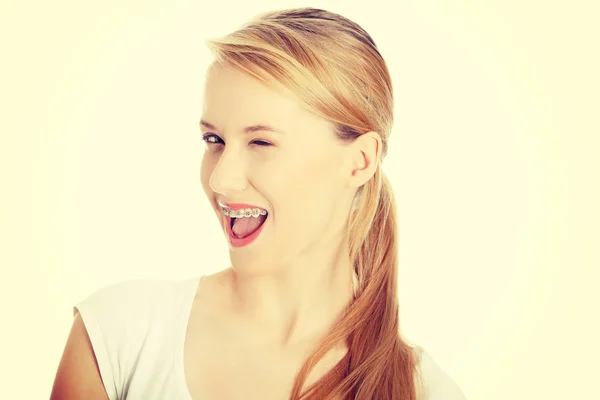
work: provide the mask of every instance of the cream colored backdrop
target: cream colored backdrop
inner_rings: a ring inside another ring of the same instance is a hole
[[[216,271],[228,266],[227,246],[198,181],[203,147],[198,126],[204,70],[210,58],[203,39],[230,32],[261,11],[310,5],[338,12],[360,23],[374,38],[391,68],[396,98],[396,123],[384,169],[393,181],[400,210],[401,324],[410,340],[425,347],[472,400],[600,398],[598,385],[599,329],[599,146],[598,9],[594,2],[494,1],[319,1],[307,3],[287,1],[223,2],[157,0],[84,2],[63,0],[54,2],[24,1],[3,4],[0,14],[1,57],[0,242],[2,325],[0,355],[1,398],[47,399],[71,324],[73,304],[102,286],[132,278],[183,278]]]

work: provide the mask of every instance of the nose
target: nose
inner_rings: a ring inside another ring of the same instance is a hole
[[[228,152],[225,149],[221,154],[211,174],[209,181],[209,185],[213,191],[222,195],[227,198],[230,193],[243,192],[247,185],[246,164],[245,158],[238,153],[237,154],[232,151]]]

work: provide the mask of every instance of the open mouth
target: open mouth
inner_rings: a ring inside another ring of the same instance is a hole
[[[268,217],[268,213],[265,215],[260,215],[257,217],[240,217],[238,218],[230,216],[226,216],[229,227],[228,231],[231,236],[238,239],[242,239],[247,237],[251,235],[257,231],[264,223]]]

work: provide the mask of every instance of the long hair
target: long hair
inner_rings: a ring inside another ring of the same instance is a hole
[[[362,134],[373,131],[380,135],[382,143],[381,159],[387,154],[388,139],[393,123],[393,89],[387,65],[370,35],[356,23],[338,14],[320,9],[307,7],[267,12],[259,15],[236,31],[221,38],[207,40],[207,45],[215,56],[217,63],[238,69],[277,89],[285,88],[295,95],[306,109],[332,122],[336,136],[344,143],[350,143]],[[355,282],[355,295],[331,330],[305,362],[296,378],[290,400],[356,399],[415,400],[419,392],[417,358],[413,349],[401,337],[399,326],[399,305],[397,288],[398,268],[398,241],[396,204],[390,183],[378,164],[375,175],[356,191],[353,208],[348,217],[346,233]],[[319,360],[341,341],[348,343],[348,352],[334,367],[305,391],[301,392],[311,370]]]

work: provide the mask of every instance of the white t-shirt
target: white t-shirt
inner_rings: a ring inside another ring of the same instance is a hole
[[[101,288],[76,304],[73,311],[79,310],[92,344],[104,386],[110,400],[167,400],[192,400],[185,379],[183,364],[184,339],[193,301],[201,276],[182,280],[162,280],[142,279],[128,280]],[[464,395],[456,384],[422,348],[417,346],[424,391],[419,400],[465,400]]]

